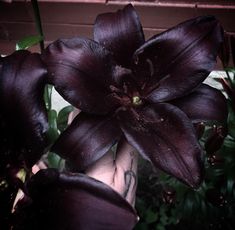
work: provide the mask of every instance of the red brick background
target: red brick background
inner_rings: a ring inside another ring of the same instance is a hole
[[[235,34],[235,0],[200,0],[196,1],[192,0],[142,0],[132,1],[110,0],[39,0],[39,4],[40,8],[44,32],[47,43],[58,38],[65,38],[77,36],[83,36],[92,38],[93,23],[97,14],[110,11],[115,11],[131,1],[138,12],[147,38],[168,28],[184,20],[200,15],[215,15],[227,31]],[[7,3],[0,0],[0,53],[9,53],[13,51],[17,41],[27,36],[37,34],[35,27],[32,8],[29,0],[24,0],[12,1],[12,3]]]

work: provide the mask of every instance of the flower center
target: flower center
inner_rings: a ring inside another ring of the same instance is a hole
[[[142,104],[143,102],[139,96],[134,96],[133,95],[132,100],[133,105],[138,106]]]

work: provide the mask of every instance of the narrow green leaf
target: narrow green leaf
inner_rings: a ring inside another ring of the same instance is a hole
[[[49,152],[47,156],[48,163],[48,167],[53,168],[58,168],[59,166],[59,165],[61,158],[56,154],[52,152]]]
[[[34,36],[29,36],[24,38],[17,43],[16,44],[16,50],[24,50],[29,48],[39,43],[43,40],[43,37],[39,35],[32,35]]]
[[[224,141],[224,145],[229,148],[231,149],[235,149],[235,141],[234,140],[230,138],[226,138]]]
[[[206,216],[207,212],[207,207],[205,202],[202,198],[201,200],[201,204],[199,205],[201,205],[201,209],[202,215]]]
[[[50,111],[51,109],[52,93],[53,86],[51,85],[46,85],[44,92],[44,99],[47,110]]]
[[[58,114],[57,123],[58,128],[62,133],[65,130],[68,125],[68,118],[69,114],[73,111],[73,106],[69,106],[71,105],[67,106],[60,110]]]
[[[51,110],[50,112],[49,110],[48,116],[49,126],[54,129],[57,129],[57,121],[56,123],[57,118],[57,114],[56,110]]]
[[[232,108],[230,104],[229,108],[228,123],[228,132],[235,140],[235,113]]]
[[[234,180],[232,178],[228,178],[227,181],[227,192],[228,194],[232,194],[234,186]]]
[[[235,73],[235,68],[231,67],[228,67],[224,69],[225,71]]]
[[[49,140],[51,144],[55,142],[54,141],[58,138],[59,134],[57,127],[57,112],[54,110],[50,110],[48,113],[49,131],[48,129],[47,135]]]

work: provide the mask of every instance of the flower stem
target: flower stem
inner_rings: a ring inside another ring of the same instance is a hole
[[[44,35],[43,33],[41,20],[39,7],[38,5],[38,1],[36,0],[31,0],[31,2],[34,12],[35,22],[37,30],[39,34],[42,38],[42,40],[40,42],[40,47],[41,53],[44,49]]]

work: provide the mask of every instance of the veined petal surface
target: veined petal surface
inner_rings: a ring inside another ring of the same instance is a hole
[[[202,179],[202,163],[201,159],[202,155],[202,151],[197,141],[193,125],[192,124],[186,115],[176,107],[170,104],[162,103],[163,104],[158,104],[151,108],[147,107],[134,111],[136,112],[126,111],[120,111],[119,116],[121,127],[129,143],[138,150],[141,155],[151,161],[154,166],[179,179],[192,187],[197,187],[200,183]]]
[[[74,120],[71,125],[67,128],[65,132],[61,134],[59,138],[53,147],[53,151],[65,158],[71,161],[73,165],[75,165],[78,170],[83,170],[103,156],[109,149],[113,145],[118,141],[121,135],[121,131],[112,117],[100,116],[89,115],[84,113],[80,113]]]
[[[54,169],[49,169],[41,171],[34,176],[28,184],[29,194],[32,200],[31,204],[26,210],[27,217],[25,222],[13,229],[16,230],[26,230],[33,229],[37,230],[41,229],[62,230],[66,229],[71,230],[89,230],[93,229],[100,230],[132,230],[137,221],[137,216],[135,211],[129,203],[117,193],[108,186],[103,183],[96,180],[83,174],[71,174],[60,173]]]
[[[46,140],[45,135],[48,128],[47,118],[45,106],[43,98],[44,88],[46,82],[45,78],[47,72],[40,58],[39,54],[32,54],[27,51],[15,51],[12,55],[2,58],[2,65],[0,75],[0,83],[1,129],[2,134],[5,138],[5,147],[8,151],[12,151],[16,153],[15,160],[23,156],[24,160],[28,166],[32,166],[39,158],[43,154],[43,150],[46,144]]]
[[[177,99],[171,103],[175,105],[187,114],[188,117],[194,122],[201,122],[212,121],[225,122],[227,118],[228,111],[227,110],[227,104],[226,99],[220,91],[216,89],[205,84],[201,84],[199,87],[190,94],[184,97]]]
[[[216,62],[216,57],[220,46],[223,40],[223,33],[221,27],[216,19],[210,15],[189,20],[178,25],[167,31],[153,37],[146,42],[143,46],[138,49],[134,55],[136,72],[136,80],[140,82],[140,84],[144,85],[144,92],[149,101],[154,102],[154,103],[168,101],[180,97],[189,93],[208,76],[210,72],[213,68]],[[145,74],[138,74],[138,70],[141,73],[143,68],[148,70]]]
[[[109,91],[109,86],[112,79],[113,63],[111,55],[107,50],[97,43],[91,40],[83,38],[74,38],[70,39],[64,39],[58,40],[48,46],[42,55],[43,60],[47,66],[49,73],[48,78],[50,83],[54,85],[56,89],[69,103],[85,112],[97,114],[104,114],[110,111],[110,104],[107,98]]]
[[[116,61],[121,65],[125,67],[129,67],[130,65],[132,56],[136,49],[138,49],[144,42],[144,36],[139,18],[133,6],[129,4],[121,10],[113,13],[106,13],[99,15],[96,19],[94,27],[94,39],[109,50],[111,51]]]

